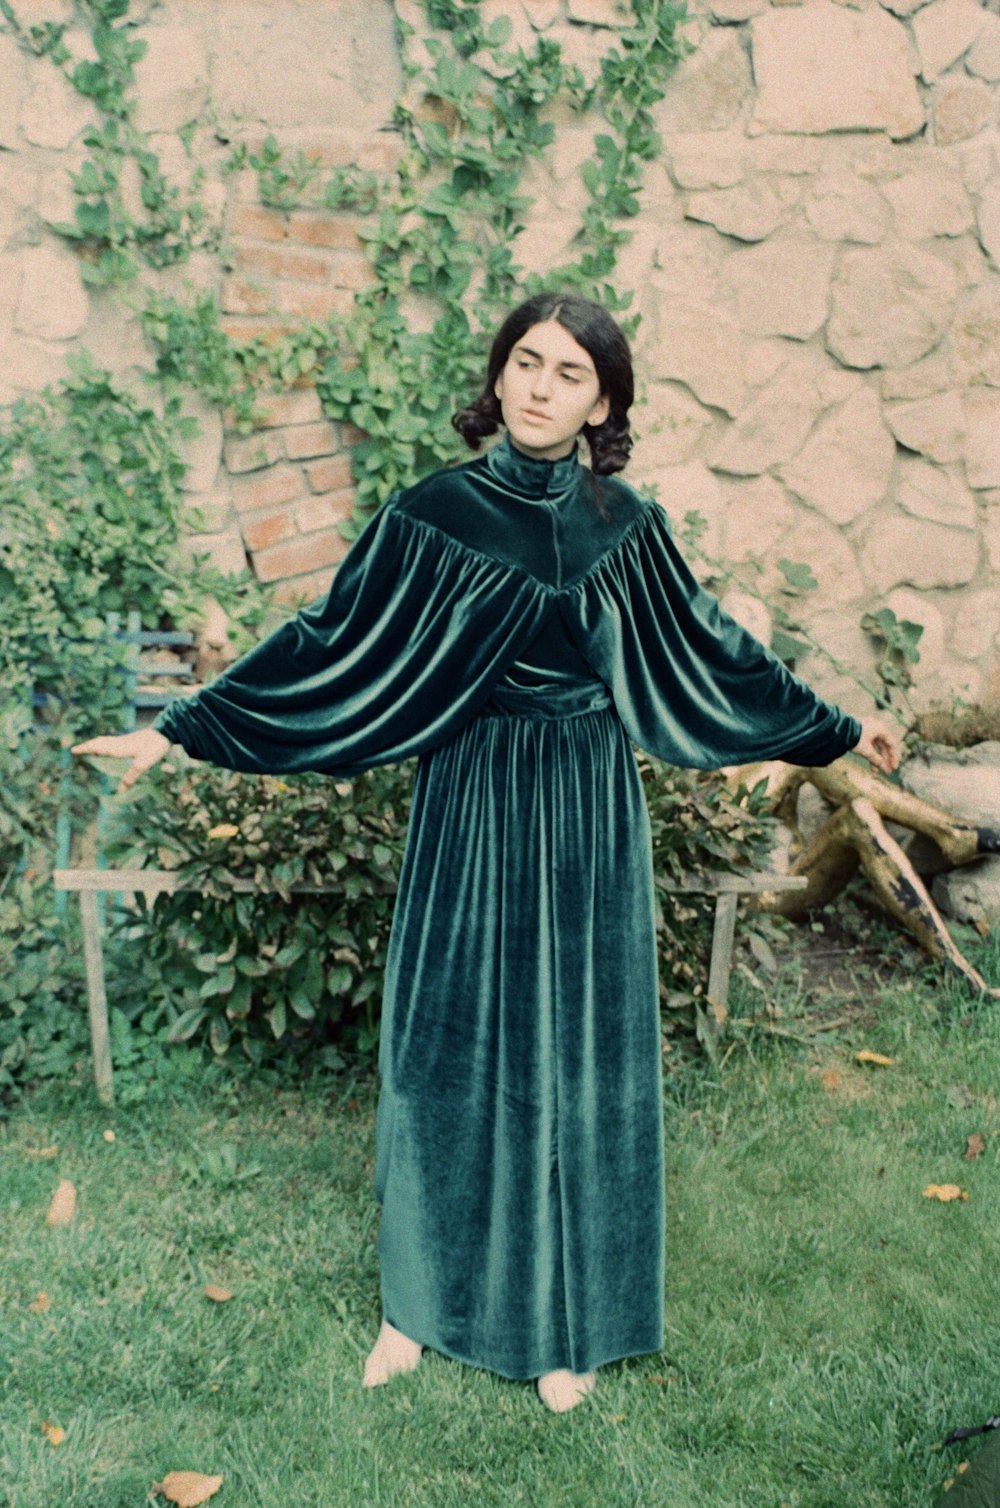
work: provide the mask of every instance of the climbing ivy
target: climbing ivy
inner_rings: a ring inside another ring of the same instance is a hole
[[[186,260],[196,245],[215,245],[218,239],[197,196],[204,174],[194,171],[190,190],[184,194],[167,179],[145,133],[135,125],[134,67],[146,53],[147,43],[135,35],[134,24],[129,18],[130,0],[76,0],[77,16],[86,26],[96,56],[75,61],[66,40],[70,23],[47,22],[27,27],[18,17],[12,0],[0,0],[1,27],[35,55],[48,57],[80,95],[91,101],[100,119],[85,130],[82,141],[89,154],[71,180],[77,198],[72,221],[51,223],[50,229],[77,245],[84,280],[97,285],[115,284],[134,277],[143,263],[158,268]],[[134,175],[138,193],[128,194],[127,182]]]
[[[355,424],[365,436],[355,448],[356,517],[343,528],[350,538],[392,491],[462,453],[449,419],[481,378],[483,334],[515,297],[546,284],[574,287],[623,312],[631,299],[611,282],[619,251],[629,238],[627,221],[638,213],[642,169],[660,147],[651,112],[685,46],[677,32],[685,7],[670,0],[635,0],[635,24],[621,30],[592,83],[564,59],[558,41],[541,35],[530,49],[511,47],[511,19],[483,20],[477,0],[423,0],[427,28],[418,40],[413,27],[398,21],[408,90],[395,115],[405,148],[396,182],[388,189],[373,175],[342,168],[326,179],[303,153],[285,154],[270,135],[257,153],[235,152],[230,167],[255,169],[261,201],[283,209],[303,206],[351,207],[371,220],[362,233],[375,276],[346,322],[307,323],[277,343],[254,341],[236,347],[222,334],[216,303],[203,296],[191,306],[161,295],[149,299],[145,321],[162,378],[195,383],[211,400],[230,404],[244,427],[250,426],[255,395],[265,386],[287,386],[311,375],[329,416]],[[589,199],[576,236],[578,258],[528,278],[514,259],[531,204],[521,185],[526,168],[554,144],[555,126],[543,113],[556,100],[581,113],[597,105],[607,120],[581,173]]]

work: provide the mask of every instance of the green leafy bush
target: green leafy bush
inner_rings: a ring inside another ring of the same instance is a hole
[[[348,1056],[371,1054],[376,1044],[387,945],[409,811],[412,766],[387,767],[346,782],[315,775],[283,778],[245,776],[190,762],[159,767],[120,810],[120,829],[107,848],[116,863],[174,869],[199,890],[161,897],[150,910],[142,903],[118,930],[122,987],[143,995],[148,1027],[163,1027],[173,1041],[207,1041],[220,1056],[236,1045],[254,1062],[307,1059],[336,1067]],[[757,869],[766,861],[773,821],[767,814],[763,788],[730,790],[721,776],[680,771],[643,756],[641,770],[650,811],[660,911],[659,952],[668,1030],[693,1032],[707,975],[712,903],[701,896],[676,896],[664,888],[671,879],[698,878],[707,870]],[[334,886],[333,894],[295,894],[290,887],[303,884]],[[234,893],[233,882],[243,880],[261,887],[254,893]]]

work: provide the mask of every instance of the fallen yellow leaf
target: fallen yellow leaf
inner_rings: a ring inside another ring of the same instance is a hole
[[[951,1202],[957,1200],[968,1200],[969,1196],[968,1192],[953,1184],[937,1185],[933,1184],[926,1187],[923,1191],[923,1197],[936,1199],[942,1202]]]
[[[221,823],[208,830],[207,837],[214,839],[225,838],[231,838],[237,836],[239,829],[236,825],[229,823]]]
[[[65,1436],[65,1432],[62,1428],[47,1421],[43,1421],[41,1427],[42,1431],[53,1446],[57,1446],[64,1442]]]
[[[43,1160],[50,1160],[56,1157],[60,1151],[58,1145],[51,1145],[40,1148],[28,1148],[26,1155],[32,1158]]]
[[[234,1295],[230,1290],[215,1284],[206,1284],[204,1290],[205,1296],[212,1301],[218,1303],[223,1303],[232,1299]]]
[[[891,1066],[893,1063],[893,1059],[887,1056],[871,1051],[867,1049],[863,1049],[856,1054],[856,1062],[882,1066]]]
[[[967,1138],[967,1147],[963,1156],[965,1160],[974,1160],[981,1156],[985,1151],[985,1137],[983,1133],[978,1132],[969,1135]]]
[[[65,1179],[60,1181],[59,1185],[52,1199],[45,1222],[50,1226],[56,1227],[69,1225],[73,1221],[76,1211],[76,1190],[71,1181]]]
[[[48,1311],[51,1302],[50,1297],[45,1291],[39,1291],[34,1300],[29,1303],[27,1307],[31,1311],[37,1313],[42,1313]]]
[[[106,1143],[113,1144],[117,1138],[114,1130],[109,1128],[103,1132],[103,1138]]]
[[[180,1508],[196,1508],[215,1494],[221,1486],[224,1479],[222,1475],[210,1476],[188,1471],[175,1471],[167,1474],[162,1483],[153,1483],[151,1490],[161,1494]]]

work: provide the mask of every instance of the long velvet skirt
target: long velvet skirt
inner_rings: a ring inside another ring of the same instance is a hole
[[[601,682],[524,690],[502,682],[482,714],[420,762],[388,961],[380,1062],[376,1192],[382,1206],[379,1240],[384,1318],[410,1338],[450,1356],[522,1380],[564,1367],[580,1374],[615,1359],[660,1348],[663,1328],[663,1143],[659,1029],[649,822],[634,754]]]

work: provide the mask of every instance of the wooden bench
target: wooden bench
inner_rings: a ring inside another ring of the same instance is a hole
[[[80,900],[89,1020],[96,1090],[101,1102],[112,1105],[114,1098],[113,1073],[105,983],[100,895],[107,892],[152,895],[198,889],[173,872],[153,869],[62,869],[54,871],[54,886],[58,893],[77,892]],[[740,896],[774,891],[804,889],[808,881],[803,877],[766,873],[740,875],[716,872],[697,881],[668,882],[664,889],[676,894],[707,894],[716,896],[707,998],[712,1010],[709,1020],[710,1029],[716,1033],[725,1017],[730,980],[737,904]],[[340,890],[332,885],[298,884],[290,887],[294,893],[335,894]],[[261,889],[253,880],[234,879],[231,883],[232,893],[253,893]]]

